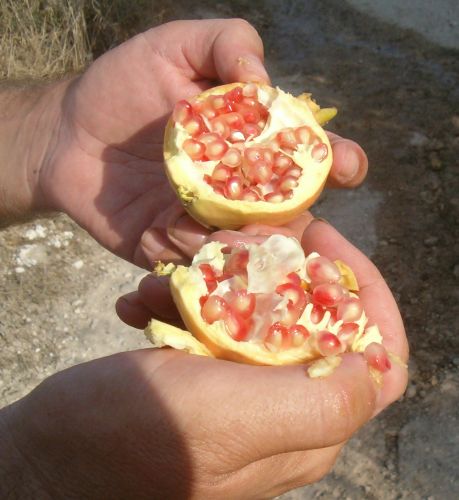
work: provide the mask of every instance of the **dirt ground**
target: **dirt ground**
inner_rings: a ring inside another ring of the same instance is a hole
[[[411,347],[410,384],[404,397],[358,433],[345,448],[330,475],[317,484],[284,495],[284,499],[329,498],[390,500],[395,499],[449,500],[459,498],[459,330],[458,326],[459,270],[459,164],[459,52],[428,43],[423,37],[368,16],[339,1],[279,2],[272,1],[190,2],[176,0],[174,9],[162,12],[163,19],[241,16],[255,24],[265,41],[267,62],[274,83],[293,92],[309,89],[322,104],[338,106],[340,112],[330,129],[361,142],[369,155],[371,171],[363,188],[350,192],[326,192],[313,211],[333,223],[378,265],[395,294],[405,322]],[[27,393],[45,377],[68,366],[114,352],[148,346],[141,333],[125,326],[115,317],[114,302],[120,294],[134,289],[143,272],[107,253],[62,214],[0,231],[0,292],[2,303],[0,314],[0,405],[7,404]]]

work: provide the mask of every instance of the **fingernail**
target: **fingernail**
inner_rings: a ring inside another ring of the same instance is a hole
[[[144,232],[141,238],[141,245],[144,249],[144,251],[151,259],[155,260],[160,258],[161,254],[165,249],[165,245],[163,244],[164,236],[162,235],[160,230],[150,228]]]
[[[167,229],[169,238],[179,249],[187,254],[193,253],[202,246],[205,242],[207,235],[204,228],[202,226],[187,215],[183,215],[175,221],[174,225]]]
[[[249,82],[254,82],[269,83],[270,80],[263,63],[259,58],[251,54],[246,55],[238,57],[238,64],[243,67],[246,72],[245,78],[244,79]]]
[[[331,224],[325,219],[321,217],[315,217],[315,219],[311,222],[316,222],[316,221],[325,223],[329,225]]]
[[[360,158],[356,151],[352,148],[348,146],[346,151],[345,156],[343,163],[343,167],[339,173],[338,176],[343,183],[349,182],[354,179],[358,172],[360,167]]]

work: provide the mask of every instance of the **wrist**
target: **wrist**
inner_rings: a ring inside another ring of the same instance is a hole
[[[12,407],[8,407],[0,410],[0,440],[1,444],[0,451],[0,498],[40,498],[47,499],[52,497],[45,489],[24,453],[16,446],[12,429],[14,422],[12,422]]]
[[[61,127],[62,103],[70,81],[63,81],[42,87],[15,89],[3,89],[0,93],[0,112],[2,120],[0,122],[0,220],[19,220],[34,212],[52,210],[40,185],[40,173],[53,157]]]

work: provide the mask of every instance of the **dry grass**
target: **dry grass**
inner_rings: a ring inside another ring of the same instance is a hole
[[[155,2],[151,0],[0,0],[0,80],[11,80],[52,78],[70,72],[80,71],[96,56],[113,46],[118,44],[150,24],[161,22],[161,14],[157,15],[159,6],[155,5],[156,17],[150,13]]]

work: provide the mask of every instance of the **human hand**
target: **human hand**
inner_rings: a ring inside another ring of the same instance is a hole
[[[383,337],[383,343],[386,349],[405,362],[408,357],[408,346],[403,324],[398,308],[388,286],[379,272],[369,259],[343,237],[330,225],[322,221],[314,220],[308,212],[285,227],[279,228],[257,225],[246,226],[242,232],[220,231],[211,235],[209,239],[223,242],[230,246],[238,246],[244,243],[261,242],[270,234],[281,233],[287,236],[294,236],[301,242],[306,255],[315,251],[333,260],[340,259],[349,265],[356,275],[360,288],[359,296],[371,324],[377,324]],[[129,325],[138,328],[145,328],[152,317],[180,326],[184,328],[170,294],[167,277],[158,278],[150,274],[141,281],[137,291],[126,294],[118,300],[116,306],[119,317]],[[406,384],[406,371],[394,368],[384,375],[383,394],[384,392],[386,405],[398,398],[404,391]]]
[[[39,176],[41,208],[64,210],[104,246],[124,258],[149,269],[155,259],[182,261],[187,253],[200,247],[209,232],[184,213],[166,179],[163,168],[162,147],[165,122],[177,100],[190,97],[213,85],[215,81],[269,81],[263,63],[263,45],[255,29],[243,20],[204,20],[200,21],[178,21],[160,26],[137,36],[107,53],[93,63],[83,75],[63,84],[63,99],[56,101],[61,109],[58,133],[47,153]],[[364,151],[355,143],[330,133],[334,156],[330,179],[331,185],[352,187],[360,183],[366,175],[367,161]]]
[[[0,497],[13,490],[17,496],[40,498],[266,498],[320,479],[331,467],[344,442],[394,395],[378,394],[370,378],[362,355],[347,354],[335,373],[324,379],[308,379],[304,366],[272,367],[257,367],[186,354],[169,349],[146,349],[118,354],[70,368],[47,379],[26,397],[0,412]],[[400,380],[404,375],[400,367],[393,368]]]

